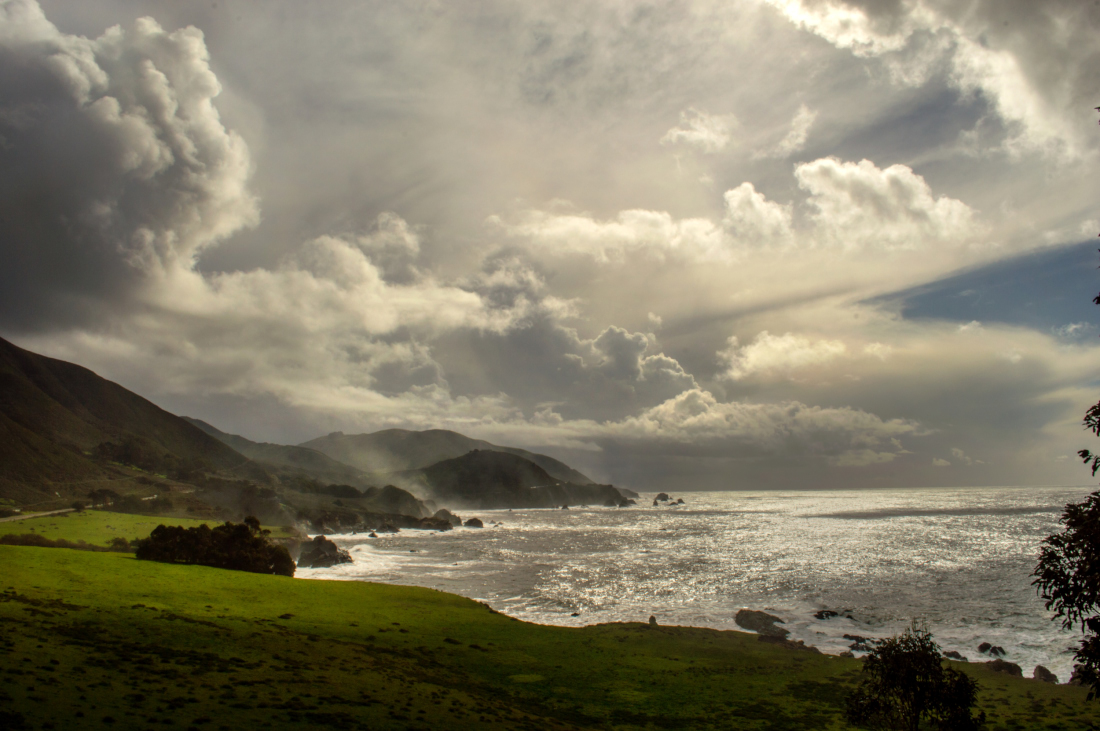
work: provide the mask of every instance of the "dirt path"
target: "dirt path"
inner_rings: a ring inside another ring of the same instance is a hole
[[[45,516],[55,515],[74,511],[73,507],[54,511],[23,514],[8,517],[0,518],[0,523],[20,520]]]

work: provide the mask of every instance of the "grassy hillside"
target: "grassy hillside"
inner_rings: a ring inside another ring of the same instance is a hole
[[[536,464],[556,480],[581,484],[592,483],[591,479],[556,459],[517,448],[495,445],[483,440],[472,439],[456,432],[438,429],[419,431],[390,429],[368,434],[348,435],[338,432],[306,442],[299,446],[308,447],[323,452],[337,461],[357,467],[368,472],[385,473],[422,469],[441,461],[459,457],[473,450],[497,451],[519,456]]]
[[[162,725],[206,729],[315,727],[344,729],[487,728],[493,729],[642,728],[729,729],[839,729],[842,698],[858,673],[860,662],[759,642],[756,635],[700,629],[623,624],[568,628],[522,624],[473,601],[431,590],[354,582],[323,582],[137,561],[130,555],[0,546],[0,562],[6,569],[0,588],[0,670],[6,675],[0,696],[8,727],[61,728],[130,728]],[[1085,704],[1085,690],[990,674],[980,667],[960,664],[982,682],[981,702],[997,729],[1094,729],[1100,720],[1096,704]]]
[[[157,516],[147,516],[96,510],[89,510],[0,523],[0,535],[33,533],[51,540],[63,539],[75,542],[83,541],[92,545],[107,546],[112,538],[120,537],[129,540],[148,536],[154,528],[161,524],[195,527],[203,523],[213,526],[222,523],[216,520],[204,520]],[[298,536],[293,528],[264,526],[277,538]]]

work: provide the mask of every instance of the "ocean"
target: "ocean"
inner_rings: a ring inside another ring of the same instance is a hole
[[[656,618],[659,624],[738,629],[733,618],[740,608],[763,610],[782,618],[792,638],[836,655],[850,648],[844,634],[880,638],[898,633],[915,620],[926,625],[944,651],[954,650],[974,661],[991,660],[976,649],[983,641],[1006,649],[1005,659],[1021,666],[1028,677],[1037,663],[1048,667],[1065,683],[1072,669],[1072,654],[1080,633],[1063,630],[1037,596],[1030,579],[1043,538],[1056,530],[1063,507],[1096,489],[1085,487],[1005,487],[822,491],[746,491],[669,493],[684,505],[651,507],[654,494],[644,494],[636,507],[460,512],[463,518],[480,517],[487,527],[438,532],[406,530],[396,534],[328,536],[350,552],[355,562],[331,568],[298,570],[301,578],[360,580],[429,587],[473,598],[524,621],[569,626]],[[819,610],[832,610],[842,615],[818,620]]]

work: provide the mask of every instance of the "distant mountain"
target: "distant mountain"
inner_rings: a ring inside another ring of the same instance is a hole
[[[228,434],[201,420],[184,416],[183,419],[247,457],[277,473],[289,473],[307,476],[325,483],[346,484],[361,488],[371,487],[369,476],[359,469],[339,462],[317,450],[306,447],[254,442],[238,435]]]
[[[133,464],[151,472],[176,472],[198,469],[217,471],[248,470],[251,460],[180,418],[160,408],[145,399],[81,366],[32,353],[0,338],[0,478],[0,496],[25,504],[51,498],[85,495],[88,489],[108,486],[108,481],[124,479],[113,463]]]
[[[317,450],[342,463],[356,467],[366,472],[380,474],[422,469],[442,461],[456,458],[475,450],[489,451],[516,455],[540,467],[552,480],[580,484],[592,484],[592,479],[556,459],[522,449],[495,445],[483,440],[474,439],[453,431],[436,429],[421,431],[390,429],[367,434],[352,435],[336,432],[304,443],[299,446]]]
[[[551,508],[566,505],[618,505],[627,496],[611,485],[581,484],[565,482],[554,479],[545,469],[525,458],[511,453],[489,450],[474,450],[459,457],[439,462],[423,469],[399,473],[407,479],[420,481],[430,492],[435,500],[450,507],[494,509],[513,508]]]

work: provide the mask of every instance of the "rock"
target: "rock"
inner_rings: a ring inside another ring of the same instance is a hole
[[[978,651],[983,654],[988,653],[992,646],[989,642],[982,642],[978,647]]]
[[[418,523],[410,527],[423,530],[431,530],[446,531],[451,530],[453,526],[450,521],[443,518],[429,517],[418,519]]]
[[[676,504],[679,505],[685,504],[683,499],[681,498],[682,499],[677,499]]]
[[[865,637],[857,635],[843,634],[844,638],[852,641],[852,644],[849,646],[851,650],[856,651],[869,652],[878,641],[874,638]]]
[[[655,501],[659,501],[666,502],[670,500],[669,494],[663,492],[656,495]]]
[[[339,548],[336,544],[329,540],[323,535],[318,535],[310,542],[303,545],[298,562],[298,568],[325,568],[345,563],[351,563],[352,559],[348,551]]]
[[[431,518],[447,520],[452,526],[457,527],[462,525],[462,520],[459,516],[455,515],[446,509],[439,509]]]
[[[464,522],[464,527],[477,528],[483,528],[484,526],[483,522],[479,518],[474,517],[469,519]]]
[[[569,616],[575,617],[580,616],[580,613],[578,612],[574,612]]]
[[[758,633],[763,636],[785,638],[790,634],[787,630],[774,626],[775,622],[784,623],[780,618],[761,611],[741,609],[735,617],[735,621],[738,626]]]
[[[1054,684],[1058,684],[1057,676],[1048,669],[1041,665],[1037,665],[1033,672],[1033,679],[1043,682]]]
[[[948,651],[944,653],[945,657],[956,660],[964,662],[968,662],[968,658],[962,655],[957,651]]]
[[[1007,654],[1003,647],[997,646],[992,646],[989,651],[989,654],[995,657],[1002,657]]]
[[[562,505],[561,508],[561,510],[569,510],[569,506],[567,505]]]
[[[652,504],[653,507],[657,507],[658,505],[658,501],[655,499]]]
[[[985,663],[987,667],[994,672],[999,672],[1019,677],[1023,677],[1022,670],[1019,665],[1000,659],[996,659]]]
[[[839,616],[838,612],[831,610],[821,610],[814,613],[815,618],[821,620],[825,620],[830,619],[834,617]]]
[[[649,618],[648,622],[650,627],[657,627],[658,625],[657,621],[655,617],[656,616],[651,615]]]
[[[759,634],[758,641],[781,646],[790,649],[810,651],[814,653],[821,654],[820,650],[814,646],[806,645],[802,640],[794,641],[781,636]]]
[[[372,538],[376,538],[378,537],[376,532],[372,531],[371,531],[368,537]]]
[[[849,650],[847,650],[837,655],[840,657],[850,658],[854,658],[855,656],[853,652]]]

